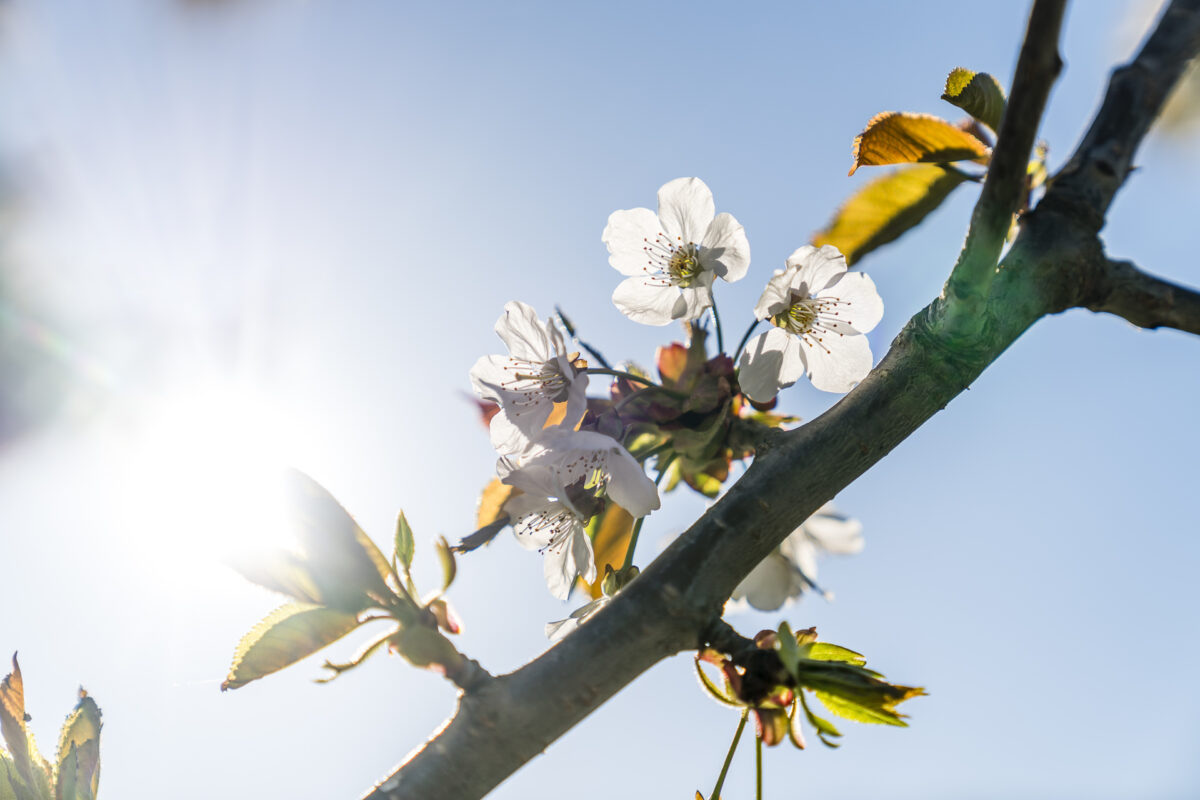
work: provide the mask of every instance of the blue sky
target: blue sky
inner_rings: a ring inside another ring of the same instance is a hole
[[[0,156],[19,200],[4,241],[6,265],[60,326],[52,353],[76,375],[68,408],[51,426],[0,451],[0,651],[20,649],[34,731],[48,748],[81,682],[105,709],[103,793],[108,796],[358,797],[451,712],[454,692],[438,678],[384,657],[327,686],[314,685],[321,656],[232,694],[217,691],[236,640],[277,601],[222,568],[216,556],[270,526],[269,510],[251,496],[231,503],[208,490],[262,461],[296,464],[327,486],[381,543],[401,507],[417,529],[420,572],[433,582],[432,539],[466,533],[494,458],[462,395],[474,359],[500,347],[491,329],[505,301],[520,298],[547,314],[557,302],[607,355],[646,362],[677,331],[634,326],[608,300],[617,279],[598,237],[612,210],[653,205],[656,188],[674,177],[699,175],[746,228],[754,257],[748,277],[717,292],[726,326],[741,331],[766,279],[870,173],[848,177],[851,138],[879,110],[958,113],[938,98],[946,72],[959,64],[1010,80],[1026,12],[1025,3],[487,4],[275,2],[199,3],[14,1],[0,14]],[[950,406],[838,498],[864,524],[865,552],[821,565],[836,602],[808,598],[784,612],[734,618],[746,633],[786,620],[861,651],[894,681],[927,686],[906,731],[845,724],[842,749],[768,752],[767,796],[939,798],[1184,798],[1200,792],[1200,693],[1188,675],[1200,652],[1193,575],[1200,564],[1195,505],[1200,343],[1178,332],[1140,332],[1120,320],[1075,310],[1040,322]],[[712,785],[737,717],[700,693],[687,655],[659,665],[495,791],[495,798],[611,797],[614,775],[625,795],[686,797]],[[1193,286],[1200,285],[1196,140],[1150,139],[1102,234],[1111,254]],[[544,589],[539,561],[506,538],[464,559],[451,597],[466,624],[462,648],[495,672],[514,668],[544,649],[543,624],[570,612]],[[1068,156],[1100,98],[1109,68],[1127,55],[1140,30],[1127,3],[1089,1],[1070,8],[1062,48],[1067,64],[1042,126],[1053,170]],[[907,319],[938,293],[961,243],[974,195],[966,186],[917,231],[860,263],[878,284],[887,311],[870,340],[878,358]],[[646,525],[642,560],[704,510],[701,499],[675,493]],[[810,419],[838,398],[799,384],[781,397],[785,409]],[[748,746],[738,756],[725,796],[749,797],[754,763]]]

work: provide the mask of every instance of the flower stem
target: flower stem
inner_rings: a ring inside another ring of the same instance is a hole
[[[748,328],[742,338],[733,356],[733,360],[735,365],[741,352],[749,340],[750,337],[755,329],[762,320],[755,319]]]
[[[568,334],[577,340],[581,348],[594,358],[602,366],[606,368],[611,366],[601,353],[578,337],[575,329],[572,323],[562,311],[560,307],[556,305],[555,310],[567,331]]]
[[[599,368],[589,367],[582,371],[589,374],[609,375],[644,385],[648,388],[663,392],[674,397],[682,399],[687,398],[689,394],[662,386],[650,379],[642,377],[626,371],[607,368]]]
[[[634,554],[642,526],[646,516],[637,518],[632,531],[625,558],[621,570],[625,570],[632,566]],[[658,474],[654,482],[656,488],[660,483],[673,462],[675,458],[675,454],[671,454],[659,467]]]
[[[756,736],[756,800],[762,800],[763,769],[762,764],[762,746],[763,742],[761,737]]]
[[[714,302],[710,309],[712,314],[717,337],[717,354],[724,353],[723,333],[720,319],[718,313],[716,304],[714,299]]]
[[[747,720],[749,709],[742,710],[739,723],[716,783],[709,797],[709,800],[719,800],[719,794],[723,786],[724,781]]]

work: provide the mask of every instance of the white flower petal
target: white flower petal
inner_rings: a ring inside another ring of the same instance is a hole
[[[845,555],[851,555],[861,552],[864,546],[864,540],[862,534],[862,524],[857,520],[824,515],[817,513],[804,523],[802,527],[806,535],[819,547],[829,553]]]
[[[501,392],[501,385],[510,378],[505,369],[511,359],[501,355],[490,355],[479,358],[471,370],[469,376],[476,393],[483,399],[497,401]]]
[[[631,277],[621,282],[612,295],[614,305],[626,316],[632,320],[643,324],[660,326],[669,324],[678,317],[673,316],[682,298],[680,288],[644,277]],[[686,302],[680,312],[686,312]]]
[[[589,582],[595,578],[594,558],[590,541],[580,525],[578,531],[571,534],[558,546],[552,546],[544,552],[544,575],[548,588],[555,597],[562,600],[567,599],[577,576],[582,574]],[[586,563],[587,569],[580,569]]]
[[[554,641],[562,638],[585,622],[591,616],[605,606],[612,599],[607,596],[602,596],[577,609],[566,619],[559,621],[547,623],[545,629],[546,637]]]
[[[822,337],[824,341],[814,342],[811,336],[803,343],[803,351],[808,363],[809,375],[813,386],[824,391],[842,393],[848,392],[869,373],[874,362],[866,335],[841,335],[832,333]]]
[[[826,245],[818,249],[809,244],[794,251],[787,261],[788,266],[799,266],[800,268],[792,284],[793,288],[798,289],[810,296],[816,295],[840,275],[846,272],[847,266],[844,256],[834,246]]]
[[[505,305],[504,313],[498,320],[495,326],[495,331],[505,344],[513,358],[537,362],[546,362],[556,355],[550,343],[545,324],[539,321],[535,310],[527,304],[517,301],[511,301]]]
[[[693,177],[675,179],[662,186],[658,193],[659,209],[657,214],[663,230],[673,240],[681,239],[684,244],[691,242],[700,244],[715,214],[715,206],[712,193],[702,180]]]
[[[861,333],[868,332],[876,326],[882,317],[884,309],[883,302],[872,279],[863,273],[845,273],[818,294],[819,297],[833,297],[839,301],[837,308],[839,318]]]
[[[525,426],[541,427],[549,416],[553,404],[545,404],[520,417],[522,425],[515,424],[503,408],[494,415],[489,425],[489,436],[491,444],[500,456],[508,456],[517,455],[529,445],[530,437]]]
[[[690,321],[698,319],[706,309],[710,308],[713,304],[711,289],[708,285],[701,283],[680,290],[680,295],[672,312],[675,320]],[[710,283],[712,273],[707,273]]]
[[[712,269],[715,274],[729,282],[737,281],[745,275],[750,263],[750,249],[743,227],[731,214],[724,212],[717,215],[705,233],[702,241],[701,262],[708,269]]]
[[[561,425],[572,429],[583,417],[587,409],[586,389],[588,385],[588,374],[581,372],[574,377],[568,389],[567,405]]]
[[[775,550],[758,564],[736,588],[733,593],[734,600],[743,598],[753,607],[761,611],[771,611],[781,608],[790,597],[799,595],[803,588],[791,564]]]
[[[790,267],[786,270],[777,270],[774,275],[769,281],[755,308],[755,315],[757,319],[764,320],[787,309],[789,305],[792,280],[799,270],[798,266]]]
[[[738,373],[738,383],[744,395],[757,402],[767,402],[782,389],[795,383],[805,372],[804,352],[799,345],[798,339],[779,328],[774,327],[768,331],[751,340],[743,352]]]
[[[620,210],[612,213],[602,234],[602,240],[606,245],[610,254],[609,264],[623,274],[632,276],[643,274],[650,265],[649,259],[645,249],[648,240],[653,241],[661,229],[658,216],[648,208],[636,208],[627,210]]]
[[[660,507],[660,499],[654,482],[646,476],[643,467],[622,447],[618,445],[608,456],[606,463],[607,469],[611,477],[606,487],[606,495],[636,518],[644,516]]]
[[[817,564],[816,560],[817,550],[812,541],[805,536],[802,527],[789,536],[780,549],[784,556],[792,563],[802,576],[815,583],[817,576]],[[799,577],[798,581],[801,589],[808,588],[808,583]]]
[[[513,468],[513,458],[499,458],[497,470],[502,482],[521,490],[527,496],[546,498],[558,497],[562,490],[555,472],[551,465],[536,457]],[[514,518],[523,512],[515,512],[509,507],[509,512]],[[518,500],[514,497],[505,508]]]

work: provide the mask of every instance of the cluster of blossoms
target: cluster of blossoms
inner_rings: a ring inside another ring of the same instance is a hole
[[[553,321],[542,322],[528,305],[515,301],[507,304],[495,330],[509,348],[509,356],[484,356],[471,371],[471,379],[479,396],[499,406],[490,423],[491,438],[500,455],[496,471],[502,482],[519,490],[504,506],[520,544],[545,554],[544,573],[549,588],[556,597],[566,599],[578,575],[590,582],[596,577],[593,549],[584,527],[610,499],[639,518],[660,506],[657,488],[630,453],[610,435],[575,429],[585,413],[587,376],[578,358],[567,355],[562,334]],[[564,416],[558,424],[546,426],[557,403],[565,403]]]
[[[631,525],[660,506],[658,482],[668,491],[682,481],[709,497],[718,495],[734,460],[752,457],[763,430],[792,420],[769,412],[779,391],[807,375],[816,389],[846,393],[870,371],[873,359],[865,335],[879,322],[884,307],[869,276],[848,272],[845,259],[833,246],[796,249],[770,281],[754,309],[754,321],[735,354],[707,354],[706,311],[720,331],[713,295],[714,280],[737,281],[747,274],[751,251],[742,225],[729,213],[716,214],[712,193],[699,178],[679,178],[659,189],[657,213],[645,208],[615,211],[602,233],[611,266],[625,276],[612,295],[615,306],[630,319],[648,325],[685,324],[690,341],[659,348],[657,382],[636,367],[613,371],[599,354],[588,350],[604,367],[594,368],[568,349],[560,326],[521,302],[508,302],[495,328],[509,353],[482,357],[470,372],[476,394],[496,409],[489,422],[491,440],[498,453],[497,477],[509,492],[491,528],[511,525],[520,544],[543,553],[545,580],[554,596],[565,599],[579,578],[593,585],[599,572],[592,536],[613,509],[628,512]],[[853,553],[862,548],[860,527],[825,507],[803,524],[739,586],[734,596],[759,609],[773,609],[815,585],[816,552]],[[562,635],[604,604],[594,584],[592,602],[549,631]],[[589,373],[614,376],[606,398],[587,397]],[[619,589],[635,572],[628,557],[619,580],[605,581],[605,593]],[[651,481],[643,466],[654,458],[659,481]],[[771,329],[751,339],[755,325],[769,321]]]

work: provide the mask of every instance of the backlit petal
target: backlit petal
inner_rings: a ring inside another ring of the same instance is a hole
[[[883,303],[874,283],[870,277],[862,273],[848,273],[843,274],[817,295],[821,297],[837,298],[839,318],[848,323],[859,333],[865,333],[873,329],[879,322],[882,317],[884,309]]]
[[[669,182],[660,189],[658,195],[659,206],[658,215],[663,231],[673,240],[700,244],[715,214],[715,206],[712,193],[704,182],[698,178],[679,178]]]
[[[613,303],[623,314],[632,320],[643,324],[660,326],[669,324],[678,317],[673,316],[681,298],[680,289],[674,286],[661,284],[644,277],[631,277],[621,282],[613,293]],[[686,311],[686,303],[681,310]]]
[[[606,245],[610,254],[609,264],[624,275],[641,275],[649,265],[649,259],[645,250],[648,238],[652,242],[661,230],[659,218],[651,210],[644,208],[627,209],[611,213],[601,239]]]
[[[718,276],[729,282],[737,281],[745,275],[750,263],[750,248],[742,225],[730,213],[721,213],[713,220],[702,240],[701,262],[707,269],[711,269]]]
[[[849,391],[869,373],[873,364],[873,359],[866,336],[829,334],[823,337],[824,341],[815,342],[809,337],[803,351],[808,363],[809,375],[813,386],[824,391],[843,393]]]

